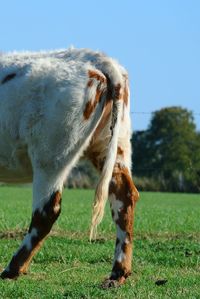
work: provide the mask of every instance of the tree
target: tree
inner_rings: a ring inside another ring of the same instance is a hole
[[[198,132],[197,134],[192,112],[189,111],[180,107],[171,107],[167,108],[164,108],[158,111],[154,112],[148,129],[147,131],[137,132],[133,135],[134,148],[133,155],[133,162],[135,174],[146,176],[156,179],[161,185],[163,190],[174,191],[194,191],[196,192],[200,190],[199,180],[200,162],[200,138]]]

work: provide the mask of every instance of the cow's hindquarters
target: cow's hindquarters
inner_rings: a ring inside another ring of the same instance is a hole
[[[26,273],[29,265],[34,255],[38,251],[60,213],[61,207],[61,194],[64,182],[71,169],[80,157],[90,141],[95,129],[101,118],[103,109],[105,102],[105,98],[104,91],[105,83],[100,76],[98,71],[86,72],[85,82],[88,82],[87,87],[88,91],[84,100],[82,114],[78,123],[74,121],[74,126],[70,127],[66,121],[67,115],[69,119],[69,112],[64,110],[61,115],[54,109],[53,119],[50,114],[45,120],[44,124],[40,130],[40,134],[36,134],[35,138],[30,138],[29,150],[33,171],[33,210],[31,223],[28,232],[22,242],[21,246],[13,256],[8,266],[1,274],[1,278],[14,278],[18,276],[22,273]],[[60,117],[64,121],[61,127],[59,123]],[[77,112],[75,109],[73,117],[75,118]],[[77,136],[77,132],[82,132],[81,136]],[[92,98],[88,97],[92,95]],[[48,129],[50,132],[48,135]]]

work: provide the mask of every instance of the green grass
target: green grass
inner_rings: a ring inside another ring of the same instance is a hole
[[[110,274],[114,250],[115,230],[111,220],[109,209],[107,206],[105,218],[99,229],[99,242],[89,244],[88,238],[93,192],[84,190],[66,190],[63,195],[62,213],[51,234],[33,261],[28,275],[20,277],[17,281],[0,280],[0,298],[111,298],[138,298],[181,298],[200,298],[200,195],[152,193],[142,193],[135,212],[135,235],[133,259],[133,274],[127,281],[127,283],[118,289],[102,290],[99,284]],[[23,235],[29,224],[31,213],[31,189],[27,188],[7,187],[0,187],[0,271],[4,268],[19,245]],[[158,286],[154,283],[159,280],[166,280],[166,284]]]

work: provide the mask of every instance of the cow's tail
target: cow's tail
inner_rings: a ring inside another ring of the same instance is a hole
[[[123,104],[123,78],[121,70],[115,61],[111,61],[104,64],[101,70],[107,77],[107,88],[108,100],[112,100],[113,104],[112,106],[111,125],[110,129],[111,131],[111,137],[108,146],[104,164],[98,183],[96,188],[94,202],[93,207],[92,220],[90,234],[90,242],[92,239],[96,239],[97,227],[102,220],[104,213],[105,206],[108,196],[109,186],[112,176],[114,165],[116,160],[119,130],[122,116]]]

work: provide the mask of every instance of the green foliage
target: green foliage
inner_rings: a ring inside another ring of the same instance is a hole
[[[199,220],[200,200],[199,195],[159,193],[141,193],[139,202],[136,207],[135,220],[135,236],[133,258],[133,273],[125,285],[118,289],[102,290],[99,285],[110,272],[113,258],[115,238],[115,230],[111,218],[108,205],[103,222],[99,228],[98,240],[95,244],[88,241],[92,201],[94,192],[89,190],[65,190],[63,195],[62,212],[50,235],[42,248],[33,261],[28,275],[20,277],[17,281],[0,280],[0,298],[28,298],[32,299],[61,298],[88,298],[123,299],[130,298],[145,299],[176,298],[180,299],[199,298],[200,290],[199,282],[200,278],[199,269],[200,245]],[[31,210],[31,189],[27,188],[7,187],[0,187],[0,194],[0,271],[5,266],[19,245],[30,220]],[[159,285],[160,281],[165,283]]]
[[[196,130],[192,113],[187,110],[180,107],[172,107],[159,110],[154,113],[150,124],[148,130],[134,133],[132,140],[134,150],[133,153],[134,176],[144,177],[156,180],[163,191],[173,191],[196,192],[200,192],[200,139],[199,134]],[[149,190],[154,190],[153,188]]]

